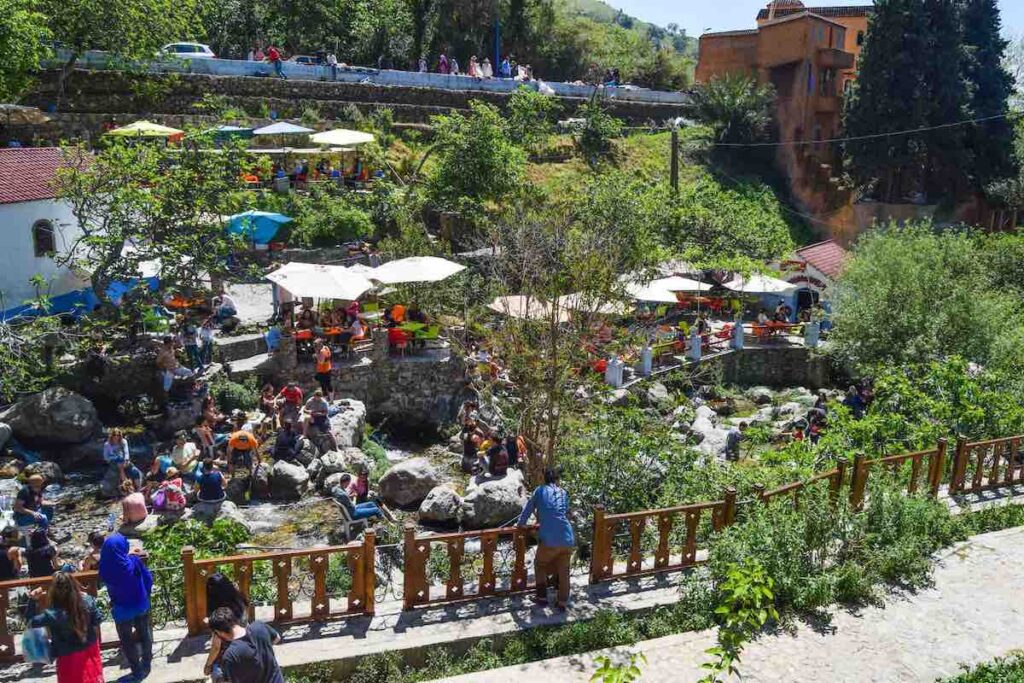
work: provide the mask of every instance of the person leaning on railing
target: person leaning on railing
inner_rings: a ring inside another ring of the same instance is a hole
[[[103,683],[103,667],[100,651],[100,623],[102,618],[94,599],[84,593],[73,575],[68,572],[61,571],[54,574],[48,590],[42,587],[31,590],[28,616],[30,628],[47,628],[50,654],[56,661],[57,683]],[[37,604],[46,592],[49,608],[36,613]]]
[[[519,517],[518,526],[526,526],[528,520],[535,511],[539,524],[539,545],[535,559],[536,592],[533,601],[540,605],[547,605],[547,575],[554,574],[557,578],[557,607],[563,610],[567,607],[569,595],[569,573],[572,550],[575,545],[574,533],[568,518],[569,501],[567,492],[558,485],[562,472],[560,466],[545,470],[545,484],[535,489]]]

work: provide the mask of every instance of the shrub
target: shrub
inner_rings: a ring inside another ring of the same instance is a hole
[[[224,376],[217,376],[210,384],[210,391],[218,408],[225,413],[237,409],[248,411],[254,410],[258,405],[258,388],[255,378],[251,378],[242,383],[235,382]]]

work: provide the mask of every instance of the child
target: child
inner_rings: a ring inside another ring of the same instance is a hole
[[[46,528],[38,527],[31,534],[29,548],[26,555],[30,578],[51,576],[60,566],[57,547],[53,545],[48,536]]]
[[[106,537],[104,533],[99,531],[91,531],[88,537],[89,549],[88,554],[84,557],[80,564],[80,571],[98,571],[100,552],[104,541]]]
[[[155,511],[176,513],[182,511],[186,506],[186,501],[183,483],[176,468],[172,467],[166,472],[166,477],[159,487],[153,499]]]

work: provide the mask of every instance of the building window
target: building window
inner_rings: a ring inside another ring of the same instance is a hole
[[[865,36],[864,31],[858,31],[856,41],[857,46],[861,46],[864,44]]]
[[[45,257],[50,256],[56,252],[55,234],[53,224],[48,220],[39,220],[34,223],[32,227],[32,234],[34,253],[35,257]]]

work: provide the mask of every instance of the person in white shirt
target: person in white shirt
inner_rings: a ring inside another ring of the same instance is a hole
[[[336,55],[332,52],[327,55],[326,62],[330,68],[332,80],[336,80],[338,63]]]
[[[213,304],[215,309],[215,313],[218,323],[222,323],[225,319],[233,316],[237,314],[237,307],[232,297],[225,292],[223,292],[213,299]]]
[[[485,57],[480,67],[480,74],[481,78],[488,79],[493,78],[493,68],[489,59]]]

